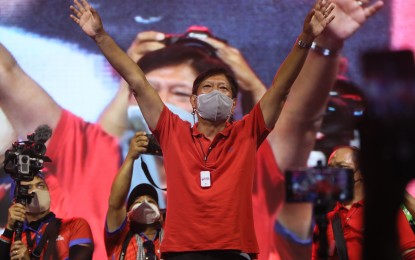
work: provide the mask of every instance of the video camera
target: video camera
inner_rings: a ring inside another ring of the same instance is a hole
[[[17,141],[12,144],[12,148],[7,150],[5,154],[4,167],[5,172],[9,174],[16,181],[31,181],[34,177],[43,167],[43,162],[51,162],[50,158],[44,156],[46,152],[46,147],[44,143],[50,138],[52,132],[49,126],[45,125],[41,125],[36,129],[34,133],[27,136],[28,141]]]
[[[349,201],[353,199],[354,183],[354,172],[350,169],[340,168],[322,167],[321,160],[315,168],[290,169],[286,171],[286,202],[309,202],[313,203],[313,215],[317,226],[320,233],[312,239],[318,242],[320,246],[318,252],[318,256],[322,259],[327,259],[329,246],[327,236],[328,221],[327,217],[327,213],[336,201],[343,202]]]
[[[21,181],[32,181],[43,167],[43,162],[51,162],[51,159],[45,156],[46,150],[45,142],[49,139],[52,134],[52,131],[50,127],[46,125],[40,125],[35,131],[34,133],[27,136],[28,141],[17,141],[12,144],[12,148],[7,150],[5,154],[5,159],[3,163],[4,172],[8,173],[15,182],[14,198],[16,203],[19,203],[25,206],[30,203],[34,195],[31,193],[29,194],[29,185],[21,185]],[[21,240],[22,236],[23,223],[17,220],[14,227],[15,231],[15,240]]]
[[[338,201],[342,202],[351,200],[353,197],[353,193],[354,183],[353,172],[351,169],[339,168],[335,168],[318,166],[314,168],[291,169],[286,171],[286,202],[307,202],[318,203],[321,199],[330,202]]]

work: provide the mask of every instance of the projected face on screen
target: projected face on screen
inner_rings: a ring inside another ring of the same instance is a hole
[[[189,101],[192,91],[192,84],[197,75],[194,71],[189,65],[185,64],[178,65],[172,66],[156,69],[146,74],[146,76],[151,85],[157,90],[163,102],[171,104],[190,112],[193,110]]]

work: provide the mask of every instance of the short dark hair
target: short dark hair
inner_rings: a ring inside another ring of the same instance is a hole
[[[200,74],[195,80],[193,84],[192,94],[196,95],[199,87],[202,82],[206,79],[213,76],[218,75],[224,75],[227,79],[230,84],[232,91],[232,98],[236,98],[238,93],[238,85],[234,77],[226,70],[222,68],[218,67],[216,67],[208,70]]]
[[[142,196],[146,195],[152,198],[153,199],[159,204],[158,199],[158,195],[156,189],[151,185],[146,183],[142,183],[142,184],[137,185],[131,192],[128,198],[127,203],[127,211],[131,207],[136,200],[138,198]]]

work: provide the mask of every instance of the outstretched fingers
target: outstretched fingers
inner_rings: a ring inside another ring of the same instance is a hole
[[[70,7],[70,11],[71,10],[73,14],[70,14],[70,18],[76,23],[79,24],[80,20],[78,17],[80,17],[82,15],[75,7],[71,5]]]
[[[382,1],[378,1],[369,6],[364,8],[363,10],[365,14],[366,17],[368,18],[372,16],[376,13],[383,7],[384,3]]]

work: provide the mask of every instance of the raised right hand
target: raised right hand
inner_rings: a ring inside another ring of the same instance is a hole
[[[138,158],[140,154],[144,153],[147,149],[149,141],[149,139],[147,137],[145,132],[136,132],[133,138],[131,139],[130,144],[128,155],[126,156],[134,160]]]
[[[25,206],[19,203],[15,203],[9,208],[8,213],[7,229],[12,230],[14,229],[14,225],[16,221],[20,221],[23,222],[25,221],[25,217],[26,211]]]
[[[370,4],[371,0],[364,0],[360,1],[354,0],[332,0],[336,7],[332,13],[337,17],[328,27],[329,28],[325,32],[336,39],[345,40],[350,37],[365,24],[367,20],[379,11],[384,5],[383,1],[377,0]]]
[[[86,0],[79,0],[83,3],[81,3],[77,0],[74,1],[75,6],[71,5],[70,8],[73,14],[70,15],[70,17],[74,22],[78,24],[85,33],[92,38],[95,38],[96,35],[104,31],[102,22],[100,17],[97,11],[93,8],[90,5]]]

